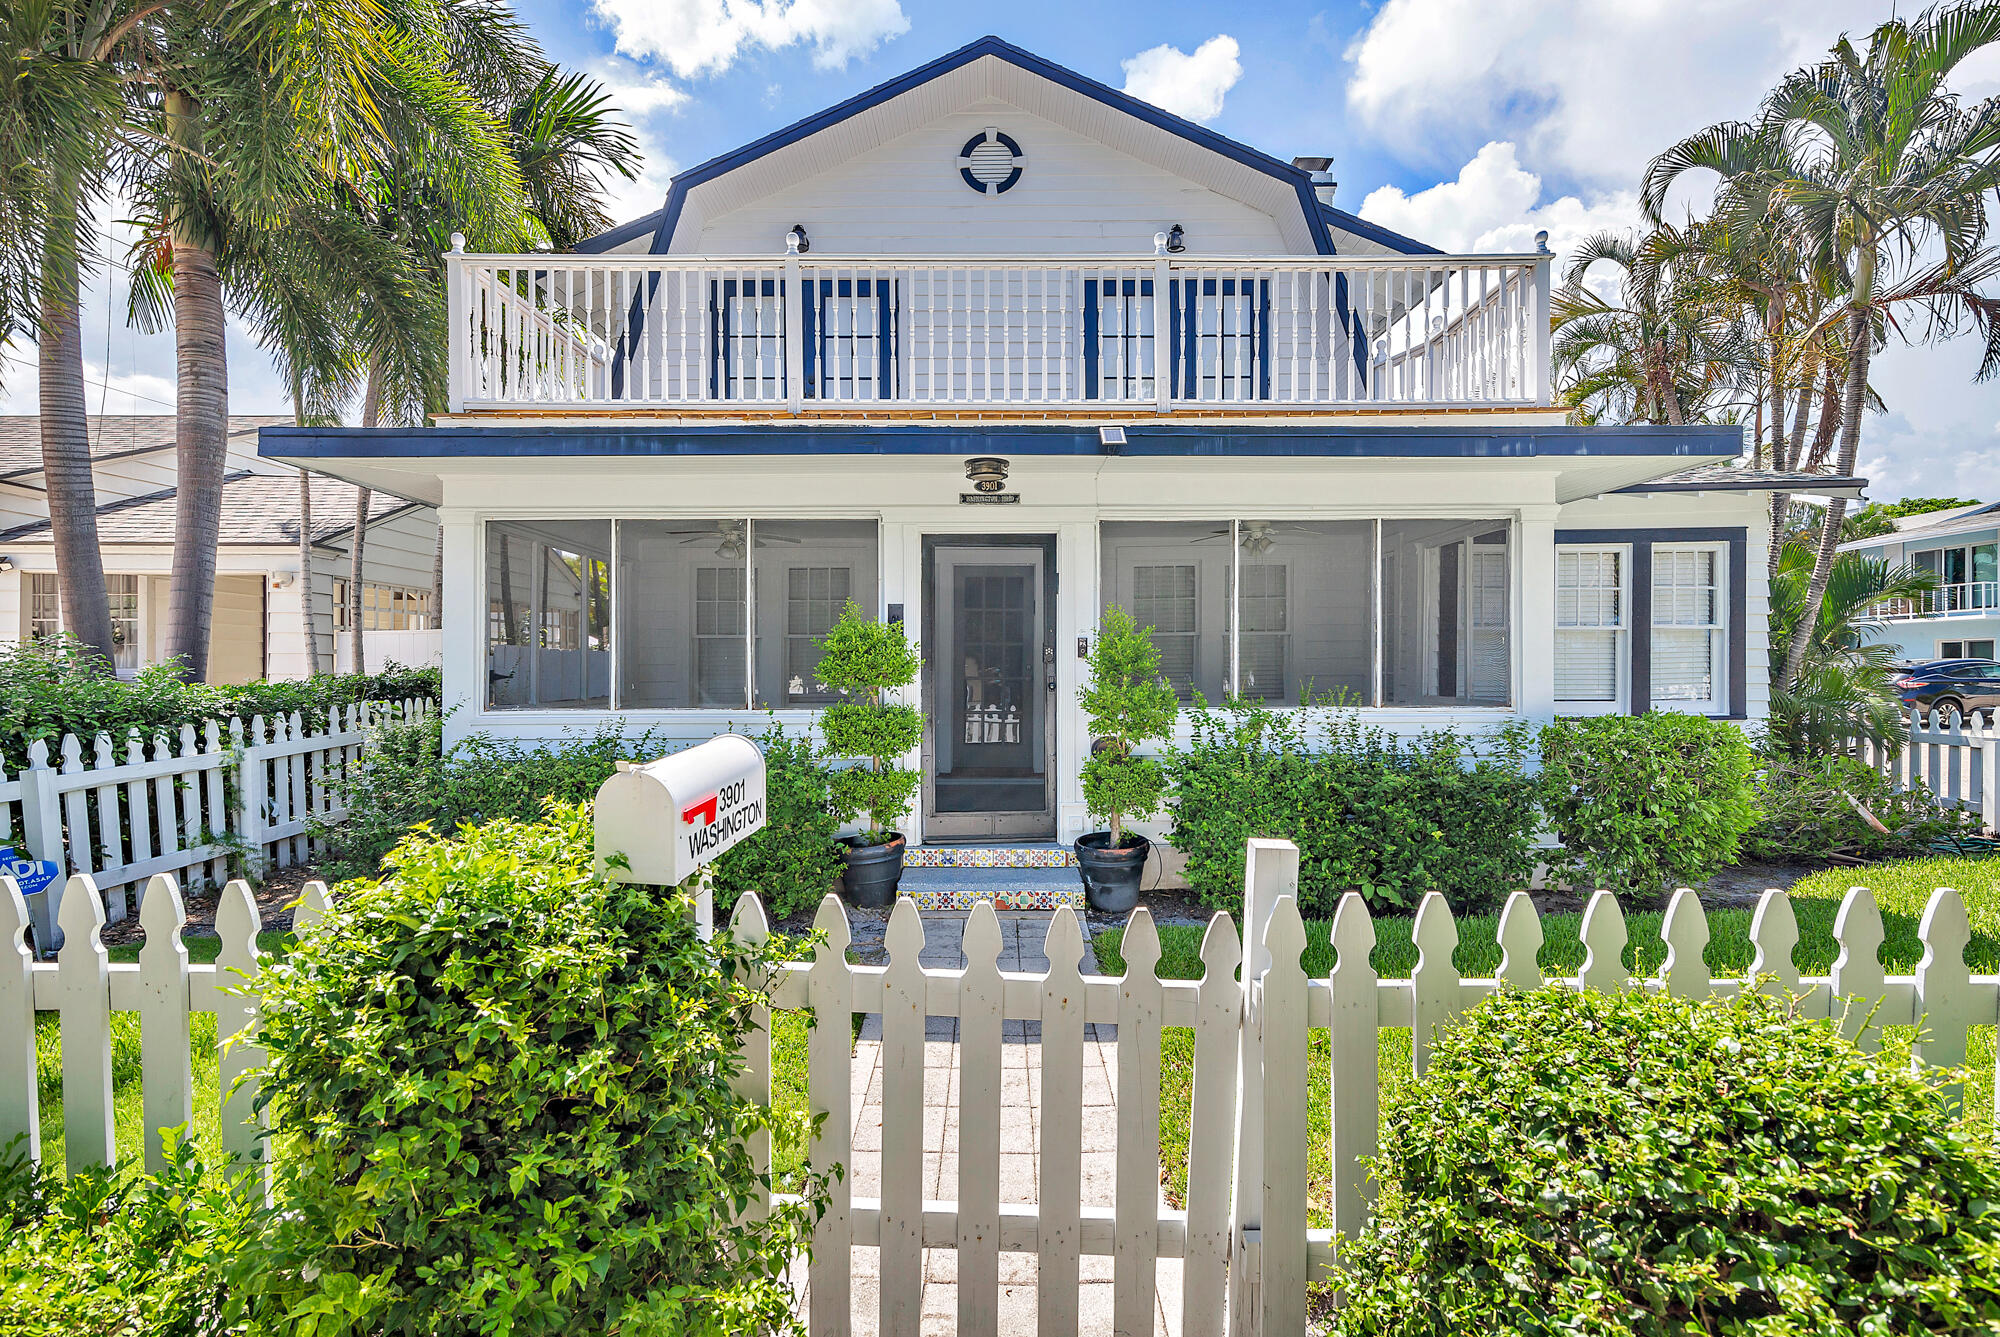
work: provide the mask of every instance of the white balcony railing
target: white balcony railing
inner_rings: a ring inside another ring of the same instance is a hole
[[[1871,606],[1870,616],[1879,620],[1906,620],[1936,616],[1987,615],[2000,614],[2000,582],[1968,582],[1944,585],[1915,597],[1879,601]]]
[[[453,256],[449,264],[451,395],[453,411],[732,408],[809,410],[1039,406],[1134,409],[1544,406],[1548,404],[1549,256],[1234,260],[1162,258],[1133,261],[1022,259],[822,260],[813,256],[745,261],[648,256]]]

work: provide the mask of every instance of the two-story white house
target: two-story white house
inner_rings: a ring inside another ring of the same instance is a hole
[[[538,739],[612,720],[695,739],[771,712],[806,727],[829,696],[814,679],[815,639],[849,598],[908,628],[921,645],[925,783],[909,834],[924,843],[1071,838],[1091,828],[1077,775],[1091,741],[1076,701],[1087,649],[1106,605],[1121,604],[1151,628],[1184,699],[1239,694],[1280,706],[1336,695],[1398,731],[1661,707],[1754,722],[1765,712],[1767,491],[1803,481],[1727,468],[1742,446],[1737,428],[1573,427],[1550,405],[1549,254],[1449,256],[1334,208],[1325,159],[1278,160],[990,37],[675,177],[663,207],[566,254],[451,258],[452,411],[432,431],[265,429],[262,453],[437,504],[445,532],[445,683],[452,730]]]
[[[1938,587],[1920,598],[1889,601],[1873,610],[1884,626],[1871,639],[1894,645],[1898,659],[1969,658],[1993,659],[2000,634],[2000,501],[1947,509],[1897,519],[1892,533],[1842,544],[1841,552],[1857,552],[1898,565],[1910,565],[1936,576]]]

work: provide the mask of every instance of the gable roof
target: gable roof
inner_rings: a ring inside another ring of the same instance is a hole
[[[651,235],[649,250],[656,255],[670,250],[692,191],[850,121],[988,57],[1059,86],[1202,151],[1219,156],[1246,171],[1265,176],[1297,200],[1299,226],[1319,255],[1338,252],[1333,228],[1403,253],[1437,253],[1433,249],[1319,202],[1307,171],[1057,64],[994,36],[985,36],[957,50],[732,151],[707,160],[672,177],[662,209],[577,244],[577,252],[601,253]]]
[[[91,415],[87,420],[90,449],[94,463],[174,449],[176,442],[176,417],[171,414],[157,415]],[[42,472],[43,463],[38,415],[0,415],[0,481],[12,481]],[[254,452],[257,429],[267,426],[291,425],[295,420],[289,415],[230,415],[227,428],[227,443],[247,455]]]
[[[1810,496],[1838,496],[1853,500],[1859,499],[1869,481],[1864,477],[1751,468],[1728,463],[1699,466],[1619,489],[1626,493],[1752,491],[1786,492]]]
[[[226,547],[296,546],[300,519],[298,475],[240,472],[227,475],[223,486],[220,545]],[[175,532],[176,504],[174,488],[162,490],[102,505],[96,512],[101,546],[172,544]],[[353,484],[320,474],[310,474],[314,544],[325,544],[352,532],[358,488]],[[370,496],[369,525],[415,508],[417,504],[376,491]],[[0,533],[0,542],[50,542],[50,522],[42,519]]]

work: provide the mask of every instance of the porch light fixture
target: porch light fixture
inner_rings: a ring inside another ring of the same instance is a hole
[[[788,253],[802,255],[810,252],[811,244],[808,235],[803,225],[796,224],[787,232],[785,240]]]
[[[11,572],[14,568],[14,563],[11,557],[0,556],[0,573]]]
[[[1166,235],[1165,244],[1166,251],[1171,254],[1182,254],[1186,249],[1185,233],[1182,225],[1175,223]]]
[[[998,457],[973,457],[965,462],[965,474],[977,492],[989,494],[1001,492],[1004,488],[1009,468],[1009,460]]]

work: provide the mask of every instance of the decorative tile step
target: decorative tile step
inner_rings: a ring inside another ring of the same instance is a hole
[[[1080,913],[1086,908],[1083,887],[1078,883],[1064,887],[1036,886],[1014,887],[995,887],[989,884],[931,885],[904,888],[900,895],[915,902],[921,911],[971,911],[981,900],[990,900],[997,911],[1054,911],[1066,905]]]
[[[1057,868],[1074,867],[1076,863],[1074,851],[1069,846],[1050,845],[1020,846],[954,846],[946,845],[913,847],[906,850],[905,868]]]

